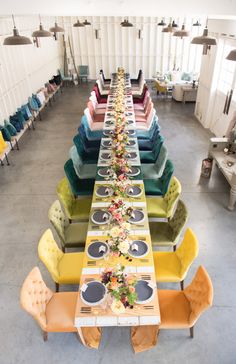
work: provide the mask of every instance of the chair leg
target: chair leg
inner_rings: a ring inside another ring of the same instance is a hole
[[[39,120],[42,121],[41,112],[39,110]]]
[[[173,250],[175,253],[176,249],[176,245],[173,246]]]
[[[48,339],[48,333],[45,331],[43,331],[43,339],[45,343]]]
[[[193,338],[194,338],[194,326],[190,327],[190,337]]]
[[[19,146],[18,141],[19,140],[15,139],[17,149],[19,152]]]
[[[56,292],[59,292],[59,284],[55,282],[55,288]]]
[[[5,154],[6,162],[7,160],[7,165],[10,165],[7,154]]]
[[[182,290],[184,290],[184,281],[183,279],[180,283],[181,289]]]

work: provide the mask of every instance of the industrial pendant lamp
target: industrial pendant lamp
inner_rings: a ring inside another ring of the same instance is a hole
[[[157,26],[165,26],[166,24],[164,21],[164,19],[162,19],[161,22],[158,23]]]
[[[227,60],[236,61],[236,49],[233,49],[233,51],[232,49],[226,58]]]
[[[53,34],[49,31],[43,29],[43,26],[41,22],[41,16],[39,15],[40,24],[39,26],[39,30],[34,31],[32,35],[32,36],[36,38],[45,37],[51,37],[52,35]]]
[[[120,25],[123,27],[133,27],[133,24],[132,23],[127,20],[129,19],[124,19],[124,21],[122,21]]]
[[[198,20],[196,22],[191,25],[193,26],[201,26],[201,25]]]
[[[170,23],[169,22],[168,26],[162,29],[162,32],[167,33],[172,33],[173,31],[172,24]]]
[[[85,24],[80,22],[78,18],[77,21],[77,22],[73,24],[73,27],[85,27]]]
[[[185,30],[185,26],[183,23],[181,30],[178,30],[173,33],[173,36],[180,37],[182,39],[184,37],[188,37],[189,35],[189,31]]]
[[[194,37],[191,42],[191,44],[204,45],[210,46],[213,45],[217,45],[216,38],[208,36],[208,30],[207,26],[206,26],[203,32],[203,35],[201,36]]]
[[[23,36],[19,35],[19,32],[17,28],[16,27],[14,17],[12,14],[13,24],[14,26],[13,31],[13,35],[8,37],[4,39],[4,45],[25,45],[32,44],[30,38]]]
[[[92,24],[88,21],[87,20],[86,18],[85,21],[83,23],[85,26],[90,25]]]
[[[172,24],[172,28],[178,28],[178,24],[174,22],[176,21],[173,20]]]
[[[53,28],[52,26],[49,30],[51,31],[49,32],[56,33],[64,32],[64,28],[63,28],[59,26],[58,25],[56,21],[55,20],[55,24]]]

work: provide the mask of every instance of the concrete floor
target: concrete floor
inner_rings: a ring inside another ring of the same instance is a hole
[[[170,157],[174,163],[176,176],[180,179],[182,186],[182,199],[186,202],[190,216],[188,223],[198,236],[200,247],[199,255],[189,272],[186,283],[190,282],[198,266],[203,263],[212,278],[214,289],[214,306],[205,313],[197,323],[195,329],[195,337],[192,341],[187,330],[167,330],[160,333],[157,346],[146,352],[134,355],[130,345],[129,328],[104,328],[101,346],[98,351],[83,347],[74,334],[49,334],[49,341],[44,343],[38,326],[31,317],[22,310],[19,304],[19,292],[24,279],[33,266],[38,265],[48,286],[53,289],[54,285],[47,271],[39,260],[37,254],[37,246],[40,236],[49,225],[47,214],[49,206],[56,198],[55,190],[57,182],[63,177],[63,166],[68,157],[68,152],[75,134],[92,85],[88,84],[79,88],[68,88],[56,101],[53,108],[48,108],[43,114],[43,121],[37,123],[35,131],[27,132],[21,143],[21,152],[14,151],[10,156],[11,166],[0,168],[0,229],[1,245],[0,266],[1,270],[0,283],[0,364],[56,364],[91,363],[95,364],[122,363],[147,363],[236,364],[236,302],[235,279],[236,275],[235,224],[236,212],[229,212],[226,208],[228,201],[229,186],[216,167],[209,182],[199,180],[201,161],[207,154],[209,135],[193,117],[193,104],[185,105],[167,100],[159,100],[153,95],[162,134],[168,147]],[[162,287],[179,289],[178,285],[162,285]]]

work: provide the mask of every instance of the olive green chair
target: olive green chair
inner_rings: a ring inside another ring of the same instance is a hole
[[[69,220],[64,213],[61,206],[59,200],[54,201],[49,210],[48,215],[50,221],[59,237],[61,244],[63,252],[65,252],[65,248],[69,248],[84,247],[86,239],[88,226],[88,222],[69,223]]]
[[[168,154],[167,147],[166,149],[165,145],[162,145],[160,151],[160,152],[156,161],[154,164],[149,163],[145,164],[142,164],[141,168],[142,170],[143,175],[143,179],[157,179],[161,177],[165,168],[166,162],[167,162]]]
[[[181,185],[178,179],[174,176],[172,176],[168,189],[166,193],[163,197],[148,197],[147,199],[147,203],[148,217],[151,218],[167,218],[169,219],[173,214],[173,212],[179,196],[181,192]]]
[[[159,221],[155,222],[152,221],[148,223],[150,227],[152,246],[172,246],[174,251],[176,250],[176,245],[179,239],[181,233],[188,218],[188,212],[186,207],[182,200],[178,200],[177,206],[174,214],[168,222]]]
[[[88,221],[89,219],[91,205],[92,201],[92,197],[87,197],[75,198],[70,189],[70,187],[66,177],[65,177],[58,183],[57,188],[57,194],[60,201],[68,218],[71,223],[72,220],[83,221]]]

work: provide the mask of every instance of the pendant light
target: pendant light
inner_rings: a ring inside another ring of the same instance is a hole
[[[166,24],[164,21],[164,19],[162,19],[161,22],[158,23],[157,26],[165,26]]]
[[[123,27],[133,27],[133,24],[132,23],[127,20],[129,19],[124,19],[124,21],[122,21],[120,25]]]
[[[80,22],[78,18],[77,21],[77,22],[73,24],[73,27],[85,27],[85,24]]]
[[[191,25],[193,26],[201,26],[201,25],[198,20],[196,22]]]
[[[182,39],[184,37],[188,37],[189,35],[189,31],[185,30],[185,26],[183,23],[181,30],[178,30],[173,33],[173,36],[180,37]]]
[[[194,37],[191,42],[191,44],[204,45],[210,46],[215,45],[217,44],[216,39],[216,38],[208,36],[208,30],[207,26],[206,26],[203,32],[203,35],[201,36]]]
[[[17,28],[16,27],[14,17],[12,14],[13,24],[14,26],[13,31],[13,35],[8,37],[4,39],[4,45],[25,45],[32,44],[30,38],[23,36],[19,35],[19,32]]]
[[[167,33],[172,33],[173,31],[172,24],[170,23],[169,22],[168,26],[162,29],[162,32]]]
[[[172,24],[172,28],[178,28],[178,24],[174,22],[176,21],[173,20]]]
[[[64,28],[63,28],[59,26],[58,25],[56,21],[55,20],[55,24],[53,28],[52,26],[49,30],[51,31],[49,32],[55,33],[64,32]]]
[[[32,35],[32,36],[36,38],[45,37],[51,37],[52,35],[53,34],[49,31],[43,29],[43,26],[41,22],[41,16],[39,15],[40,24],[39,26],[39,30],[34,31]]]
[[[233,51],[232,49],[226,58],[227,60],[236,61],[236,49],[233,49]]]
[[[92,24],[88,21],[87,20],[86,18],[85,21],[83,23],[85,26],[90,25]]]

